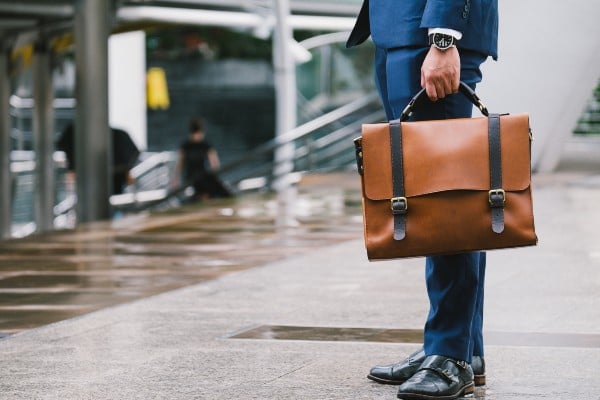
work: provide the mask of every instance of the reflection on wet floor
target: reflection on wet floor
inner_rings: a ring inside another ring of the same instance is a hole
[[[274,195],[253,194],[232,200],[216,201],[151,215],[136,216],[111,222],[93,223],[73,231],[54,232],[25,238],[0,242],[0,337],[113,305],[126,302],[215,278],[224,274],[254,267],[283,258],[301,254],[311,249],[361,237],[360,198],[357,179],[354,173],[307,177],[301,182],[291,208],[286,194],[284,206]],[[293,210],[293,215],[282,215],[281,210]]]
[[[232,339],[283,340],[334,341],[371,342],[394,343],[423,343],[423,331],[411,329],[392,329],[333,327],[315,327],[271,325],[262,325],[244,331],[235,333],[228,337]],[[600,335],[596,334],[529,333],[516,332],[484,332],[486,343],[490,345],[553,347],[600,348]]]

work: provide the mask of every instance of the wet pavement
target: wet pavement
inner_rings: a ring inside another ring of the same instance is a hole
[[[352,175],[307,176],[293,195],[295,204],[285,204],[288,196],[248,195],[233,200],[213,201],[188,206],[168,212],[126,218],[109,223],[98,223],[73,231],[56,232],[0,242],[0,337],[111,306],[216,278],[224,274],[259,266],[272,261],[305,253],[314,249],[355,238],[361,229],[360,200],[356,191],[356,177]],[[292,211],[282,213],[288,206]]]
[[[96,304],[93,312],[77,310],[80,316],[22,331],[0,340],[1,399],[394,399],[397,387],[370,382],[365,376],[371,365],[398,361],[419,348],[428,307],[424,284],[422,258],[368,263],[363,246],[357,181],[352,174],[331,177],[322,177],[300,187],[297,200],[282,207],[275,199],[251,198],[247,200],[148,217],[119,226],[98,225],[84,230],[4,243],[2,265],[13,265],[12,269],[2,268],[4,295],[12,290],[45,290],[43,297],[57,291],[54,303],[43,303],[42,297],[21,305],[15,297],[4,302],[8,307],[58,305],[67,313],[70,308]],[[596,376],[600,366],[600,236],[597,226],[600,216],[600,158],[589,168],[534,176],[534,203],[539,246],[488,252],[484,333],[486,345],[487,385],[476,390],[474,399],[499,400],[511,399],[600,400],[600,383]],[[105,305],[95,302],[89,291],[100,291]],[[279,212],[284,207],[294,211],[295,217]],[[44,266],[43,258],[63,260]],[[32,277],[15,266],[20,260]],[[277,221],[297,222],[293,227]],[[41,277],[51,277],[52,287]]]

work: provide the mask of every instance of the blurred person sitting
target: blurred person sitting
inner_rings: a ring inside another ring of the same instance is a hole
[[[205,140],[204,125],[204,121],[200,118],[195,118],[190,121],[189,130],[189,135],[185,142],[180,146],[178,158],[175,170],[175,174],[174,187],[180,186],[180,182],[183,177],[184,185],[189,185],[193,186],[194,192],[193,200],[203,200],[209,198],[223,198],[232,197],[232,193],[221,181],[217,175],[220,165],[218,154],[214,147]]]

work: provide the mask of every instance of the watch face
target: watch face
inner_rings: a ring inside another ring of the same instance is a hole
[[[453,37],[449,35],[439,33],[435,33],[433,36],[433,42],[435,46],[441,49],[446,49],[452,46],[453,44]]]

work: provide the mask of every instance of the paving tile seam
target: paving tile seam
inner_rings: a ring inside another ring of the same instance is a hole
[[[64,286],[58,287],[55,286],[51,287],[39,287],[17,288],[0,288],[0,294],[71,294],[75,295],[80,294],[110,294],[114,293],[114,290],[94,288],[82,288],[74,286]]]
[[[289,343],[295,343],[303,346],[310,343],[332,345],[340,345],[345,344],[365,346],[380,346],[385,345],[396,346],[400,345],[413,346],[422,346],[423,342],[372,342],[345,340],[338,340],[288,339],[263,339],[231,338],[231,340],[243,342],[263,342],[272,344],[284,342]],[[510,348],[517,349],[521,348],[538,349],[570,349],[593,350],[599,349],[598,346],[589,347],[583,346],[574,346],[566,345],[562,346],[550,345],[511,344],[504,344],[486,343],[485,348]]]
[[[252,331],[259,331],[266,326],[260,326],[256,328],[252,328],[246,331],[235,330],[239,333],[224,335],[224,339],[259,341],[292,341],[303,342],[307,341],[324,342],[342,342],[365,343],[363,342],[406,344],[422,343],[422,330],[374,328],[351,328],[319,327],[277,326],[281,328],[291,330],[295,329],[304,335],[304,338],[299,338],[297,333],[287,337],[278,337],[276,332],[269,337],[261,336],[252,336]],[[484,333],[486,346],[523,347],[572,348],[600,349],[600,334],[565,333],[543,332],[514,332],[490,331]],[[326,339],[327,333],[323,333],[311,336],[310,330],[344,331],[336,337],[335,332],[330,332],[331,339]],[[412,333],[411,338],[395,339],[393,334],[398,335],[397,331],[404,331],[408,334]],[[360,331],[360,337],[347,338],[353,332]],[[380,337],[387,333],[386,337]]]
[[[78,310],[89,310],[96,309],[98,305],[87,304],[71,305],[58,305],[36,304],[20,304],[22,305],[6,306],[0,306],[0,311],[55,311]]]

